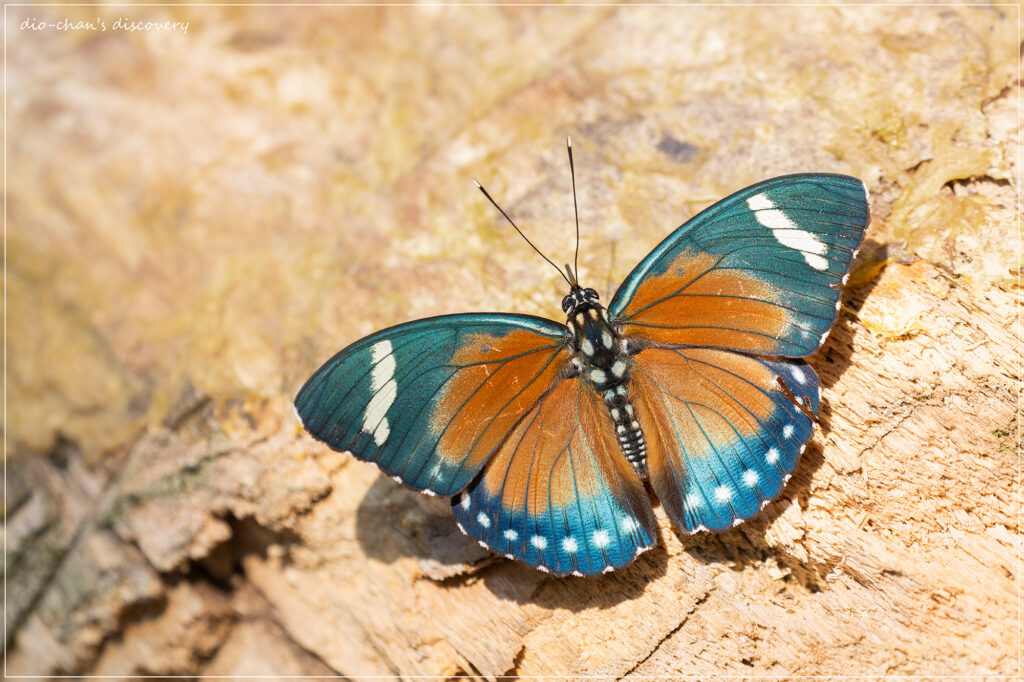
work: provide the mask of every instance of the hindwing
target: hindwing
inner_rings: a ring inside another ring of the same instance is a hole
[[[463,530],[495,551],[521,559],[531,565],[558,574],[592,575],[625,565],[656,542],[656,525],[644,484],[618,448],[610,415],[593,389],[580,377],[561,380],[527,413],[485,467],[482,474],[462,496],[453,500],[453,511]]]
[[[819,406],[820,389],[815,371],[801,361],[771,361],[719,349],[693,348],[670,349],[648,348],[633,358],[632,382],[638,419],[647,438],[650,483],[672,521],[680,528],[690,532],[707,529],[722,530],[752,516],[782,489],[810,435]]]

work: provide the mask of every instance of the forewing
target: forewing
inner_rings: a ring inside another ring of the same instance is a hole
[[[818,414],[820,391],[816,373],[802,361],[770,361],[728,351],[702,348],[648,348],[634,358],[631,383],[638,419],[647,438],[650,482],[671,520],[687,533],[706,529],[723,530],[756,514],[785,484],[814,428],[810,415]]]
[[[410,487],[439,495],[452,495],[466,486],[522,416],[557,381],[570,355],[565,346],[565,327],[545,319],[518,315],[468,314],[425,319],[393,327],[364,338],[336,354],[305,383],[294,403],[305,430],[335,449],[349,451],[360,459],[369,461]]]
[[[856,177],[828,174],[802,174],[779,177],[756,184],[713,204],[671,234],[634,269],[618,289],[609,306],[609,312],[622,325],[623,333],[670,345],[708,346],[762,354],[795,357],[807,356],[822,344],[837,315],[839,296],[853,255],[861,242],[869,218],[865,186]]]
[[[486,466],[482,474],[460,498],[453,499],[453,510],[462,530],[494,550],[552,573],[592,575],[631,563],[638,554],[656,543],[656,528],[651,505],[642,481],[619,451],[608,412],[590,386],[576,377],[559,382],[520,422]]]

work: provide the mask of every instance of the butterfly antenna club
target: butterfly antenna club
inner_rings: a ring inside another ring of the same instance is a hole
[[[546,256],[526,236],[502,208],[496,202],[482,185],[481,183],[474,178],[473,181],[476,186],[490,202],[504,217],[527,243],[565,279],[572,289],[573,284],[561,269]]]

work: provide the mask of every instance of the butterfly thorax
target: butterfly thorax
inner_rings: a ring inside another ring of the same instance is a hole
[[[628,395],[629,378],[626,345],[608,318],[606,309],[598,303],[596,292],[591,289],[576,289],[562,301],[567,313],[567,326],[573,337],[576,365],[584,379],[589,382],[602,398],[612,418],[618,441],[623,453],[642,479],[647,477],[646,456],[646,442]]]

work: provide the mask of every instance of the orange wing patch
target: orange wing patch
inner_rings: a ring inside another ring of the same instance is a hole
[[[478,468],[502,441],[516,423],[557,379],[569,355],[566,350],[553,347],[552,339],[524,330],[515,330],[504,336],[477,335],[473,343],[462,345],[452,358],[451,364],[463,367],[445,386],[437,402],[437,408],[431,418],[431,425],[435,433],[442,434],[437,447],[438,454],[469,469]]]
[[[733,348],[749,352],[773,353],[777,348],[777,339],[792,322],[786,308],[771,302],[779,300],[779,293],[770,284],[737,270],[713,270],[718,259],[713,255],[682,252],[665,272],[645,280],[621,315],[623,325],[628,333],[635,333],[652,340],[677,345],[697,345]]]
[[[651,348],[643,351],[634,358],[633,382],[645,412],[656,414],[651,425],[660,433],[668,433],[672,429],[681,429],[680,440],[696,444],[709,439],[720,443],[756,435],[764,419],[775,409],[775,402],[768,392],[777,380],[765,365],[750,357],[731,352],[708,348],[679,350]],[[667,396],[678,396],[688,409],[682,410],[668,410],[646,405],[659,391]],[[666,421],[673,412],[681,417],[671,427]],[[652,384],[657,377],[657,388]]]
[[[539,406],[517,425],[486,470],[483,482],[488,494],[516,501],[531,515],[544,514],[550,507],[563,507],[575,503],[578,498],[590,499],[599,496],[608,479],[623,480],[636,477],[629,464],[618,451],[611,418],[593,391],[586,388],[579,379],[568,379],[556,385]]]

